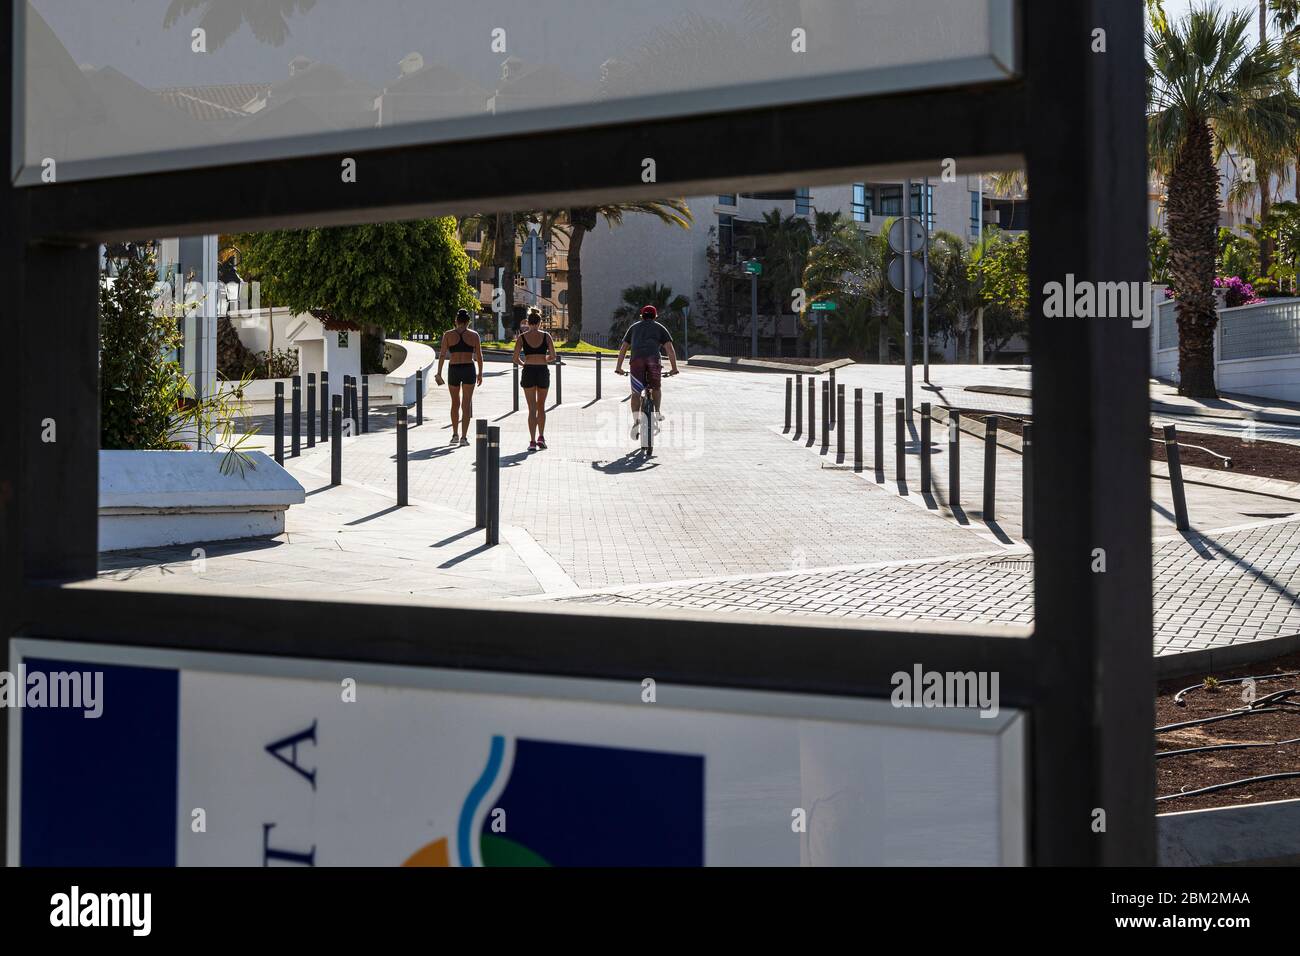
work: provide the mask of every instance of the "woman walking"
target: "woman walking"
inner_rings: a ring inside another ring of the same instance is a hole
[[[467,434],[472,414],[472,399],[475,387],[482,384],[483,360],[479,334],[469,328],[470,317],[467,310],[461,308],[456,315],[455,327],[443,334],[435,382],[440,385],[444,384],[442,373],[444,361],[450,361],[447,384],[450,393],[451,409],[452,445],[469,445]]]
[[[558,359],[551,335],[540,328],[541,314],[533,308],[527,315],[527,327],[516,339],[513,361],[523,366],[520,384],[525,394],[528,406],[528,423],[531,440],[529,451],[547,448],[544,434],[546,413],[545,403],[550,383],[549,364]]]

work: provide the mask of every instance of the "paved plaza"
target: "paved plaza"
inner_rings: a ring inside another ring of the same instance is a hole
[[[285,463],[308,491],[307,503],[289,509],[286,533],[269,541],[212,543],[196,564],[192,546],[104,555],[100,581],[139,587],[282,595],[287,591],[429,602],[501,600],[734,614],[816,615],[850,619],[923,620],[1026,626],[1033,623],[1033,555],[1021,537],[1021,458],[1014,435],[998,450],[996,511],[983,515],[983,439],[963,433],[961,502],[947,500],[948,431],[933,426],[933,493],[921,494],[918,423],[907,432],[906,472],[895,473],[893,400],[903,392],[901,367],[853,366],[836,372],[847,393],[846,455],[838,458],[835,432],[825,453],[818,433],[783,431],[785,375],[690,368],[666,382],[665,419],[653,459],[643,459],[630,436],[626,384],[605,361],[602,396],[597,400],[594,361],[574,358],[565,366],[562,405],[553,386],[546,433],[550,449],[529,453],[526,413],[514,411],[509,365],[490,362],[474,413],[501,427],[501,545],[490,549],[474,526],[474,448],[449,446],[447,393],[435,387],[425,400],[425,423],[410,429],[410,508],[395,508],[395,438],[392,409],[373,409],[370,434],[343,439],[344,485],[329,487],[330,447],[322,443]],[[1192,533],[1175,533],[1168,481],[1153,480],[1152,534],[1155,539],[1155,654],[1162,655],[1299,633],[1300,502],[1189,483]],[[1027,414],[1029,399],[969,387],[1028,388],[1026,369],[935,365],[930,389],[918,377],[913,401]],[[852,395],[864,390],[864,470],[853,472]],[[871,397],[878,390],[885,396],[884,462],[876,472]],[[1300,428],[1274,423],[1284,439],[1300,438]],[[265,431],[253,443],[270,449]]]

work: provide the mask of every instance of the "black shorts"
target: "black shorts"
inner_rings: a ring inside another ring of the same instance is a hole
[[[533,364],[524,366],[520,381],[521,388],[536,388],[549,389],[550,383],[550,371],[548,366]]]
[[[453,387],[467,385],[475,385],[477,380],[477,372],[475,363],[464,363],[449,365],[447,381],[449,386]]]

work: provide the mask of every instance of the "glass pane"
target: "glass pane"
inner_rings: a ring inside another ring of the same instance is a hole
[[[369,0],[361,26],[356,5],[344,0],[34,0],[20,8],[21,183],[94,177],[356,148],[494,135],[1006,78],[1012,73],[1010,0],[799,0],[715,0],[703,14],[692,0],[612,6],[599,0],[567,0],[564,4],[511,1],[470,5],[422,0]]]

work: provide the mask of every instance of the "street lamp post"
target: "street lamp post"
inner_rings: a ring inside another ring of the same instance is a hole
[[[751,358],[758,358],[758,324],[757,301],[757,290],[758,278],[762,270],[762,263],[756,259],[750,259],[745,262],[744,267],[751,277]]]

